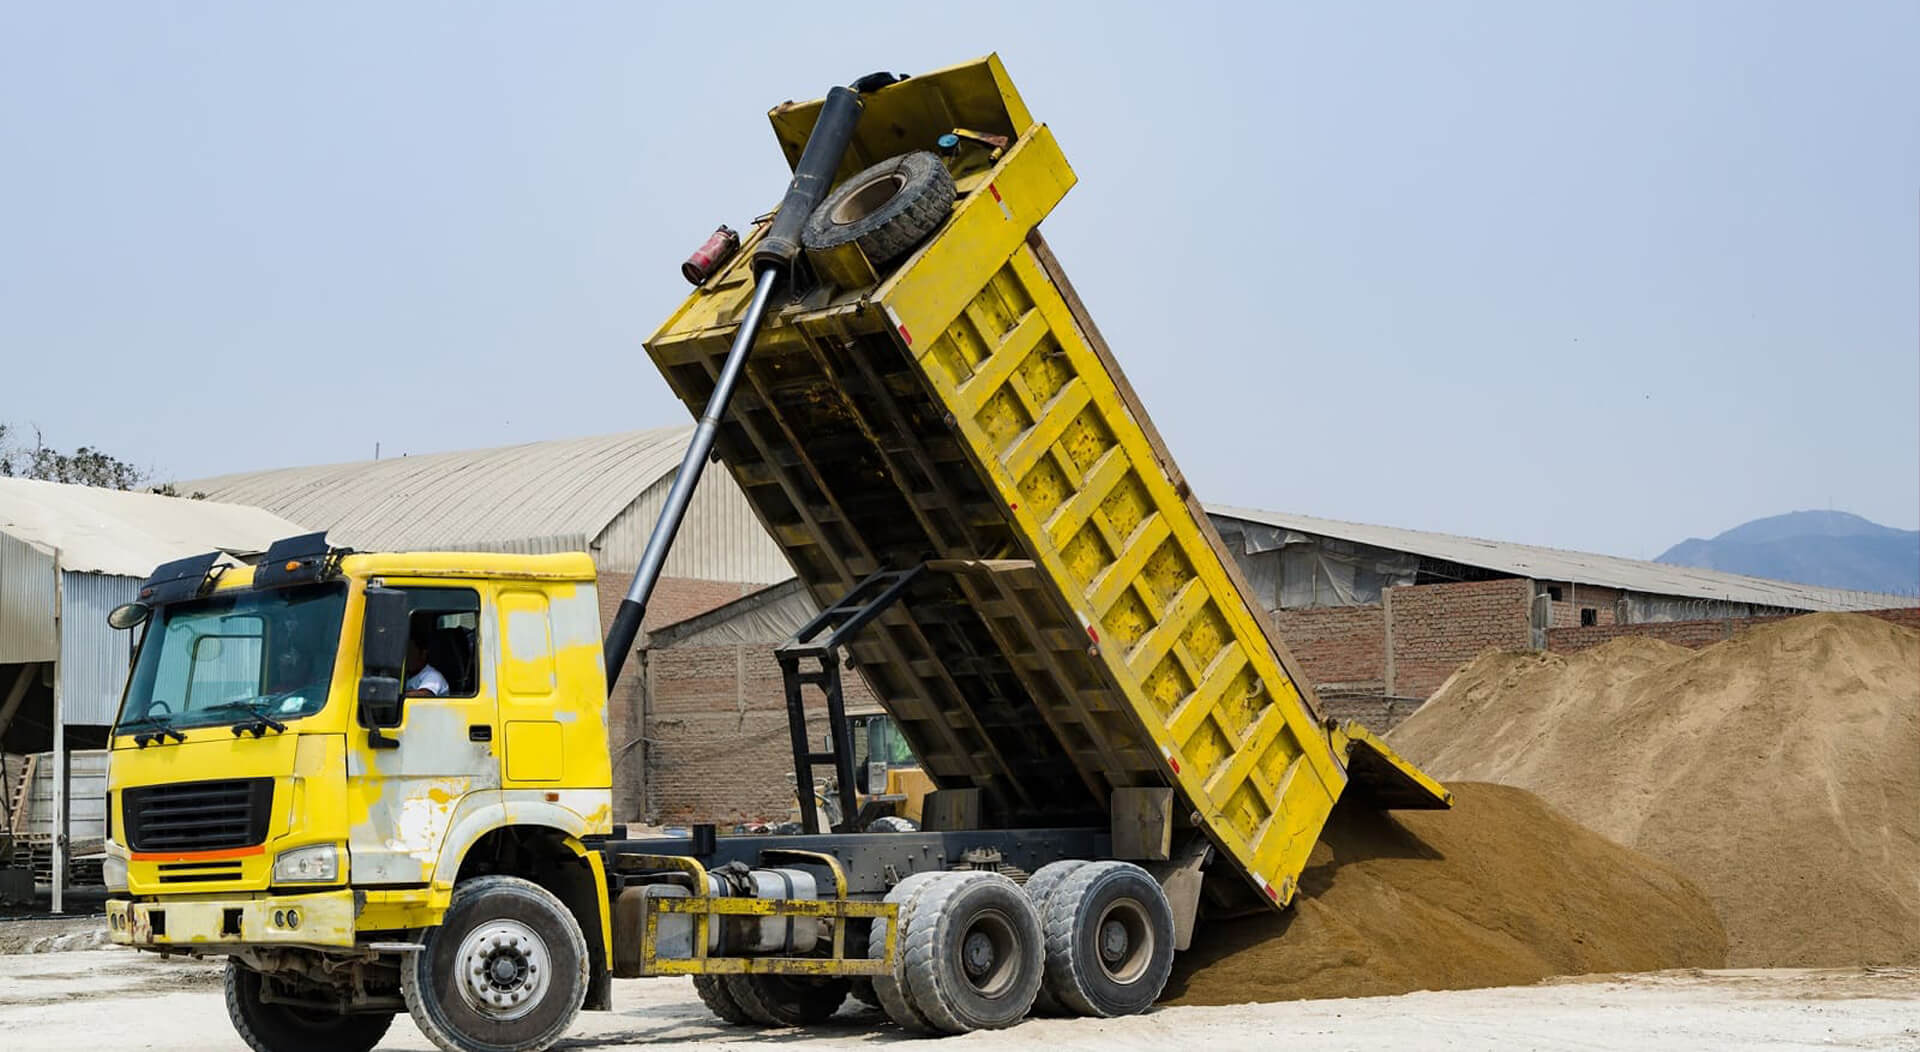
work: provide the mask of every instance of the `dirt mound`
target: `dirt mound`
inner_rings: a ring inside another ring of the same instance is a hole
[[[1819,613],[1768,624],[1697,652],[1632,637],[1576,654],[1487,654],[1466,666],[1389,737],[1398,751],[1440,778],[1470,778],[1526,787],[1587,827],[1675,866],[1711,898],[1728,933],[1731,967],[1920,964],[1920,633],[1869,616]]]
[[[1458,782],[1453,811],[1384,813],[1357,806],[1338,807],[1311,859],[1292,909],[1282,913],[1204,924],[1190,950],[1177,956],[1166,999],[1176,1004],[1227,1004],[1307,998],[1365,996],[1534,982],[1551,975],[1721,965],[1727,942],[1707,900],[1674,871],[1581,828],[1528,792],[1502,786]]]

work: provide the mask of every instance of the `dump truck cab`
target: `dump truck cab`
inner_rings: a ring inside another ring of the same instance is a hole
[[[593,843],[611,830],[610,770],[594,568],[585,554],[345,553],[315,535],[281,542],[254,566],[230,565],[214,554],[160,567],[119,621],[144,620],[144,631],[113,737],[110,860],[109,932],[116,942],[161,951],[225,952],[269,993],[259,1010],[327,1005],[337,1020],[387,1018],[403,1006],[401,973],[425,951],[421,933],[441,931],[457,887],[484,874],[522,879],[563,903],[584,946],[582,983],[605,987],[605,878]],[[537,959],[564,968],[571,949],[528,929],[515,968]],[[503,982],[494,991],[514,998],[553,988]]]

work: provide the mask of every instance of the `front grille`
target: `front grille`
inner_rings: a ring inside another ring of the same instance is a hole
[[[271,811],[273,778],[257,778],[194,782],[126,789],[123,794],[122,809],[129,847],[136,851],[203,851],[247,847],[264,842]]]
[[[159,883],[190,883],[240,880],[242,876],[242,867],[240,863],[211,862],[207,863],[185,863],[163,864],[156,867]]]

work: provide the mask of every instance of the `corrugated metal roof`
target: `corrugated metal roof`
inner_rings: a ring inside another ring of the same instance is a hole
[[[1728,601],[1810,611],[1863,610],[1914,606],[1913,598],[1894,595],[1847,591],[1618,557],[1398,528],[1323,519],[1304,515],[1207,504],[1209,514],[1409,553],[1538,580],[1586,584],[1653,595]]]
[[[665,649],[670,647],[751,644],[776,645],[787,641],[801,627],[820,612],[796,576],[677,622],[647,631],[642,646],[649,649]]]
[[[58,652],[58,635],[55,629],[57,603],[56,580],[52,554],[0,530],[0,664],[55,660]]]
[[[101,573],[143,578],[162,562],[214,550],[262,552],[275,540],[309,531],[258,507],[24,479],[0,478],[0,531],[48,552],[59,549],[61,569],[72,572]]]
[[[525,551],[585,550],[637,497],[677,466],[692,430],[689,426],[511,446],[225,475],[177,484],[182,492],[200,491],[215,499],[253,505],[327,529],[333,542],[367,550],[442,550],[460,548]]]
[[[60,627],[58,674],[60,678],[65,723],[76,725],[105,726],[114,723],[129,671],[135,633],[112,629],[105,618],[115,606],[135,600],[140,579],[129,576],[69,572],[63,573],[62,619]]]

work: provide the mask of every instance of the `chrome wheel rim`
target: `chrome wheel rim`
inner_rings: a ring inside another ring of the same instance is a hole
[[[530,927],[518,921],[504,918],[491,920],[474,929],[463,939],[455,956],[456,984],[465,1003],[477,1012],[494,1020],[512,1020],[527,1014],[539,1004],[551,981],[552,969],[550,953],[544,940]]]

